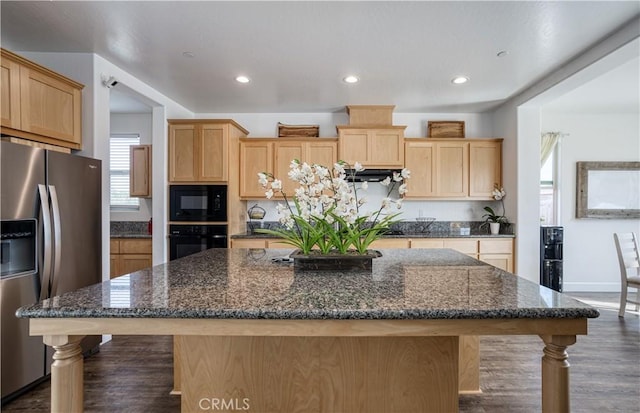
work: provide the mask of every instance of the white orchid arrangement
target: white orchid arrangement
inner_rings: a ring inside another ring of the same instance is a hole
[[[482,225],[484,226],[489,223],[501,223],[508,224],[509,222],[505,215],[504,199],[506,196],[506,191],[496,183],[492,192],[492,197],[497,201],[501,201],[502,211],[502,215],[497,215],[493,209],[489,206],[485,206],[484,209],[487,213],[482,217],[486,219]]]
[[[283,241],[300,249],[303,254],[309,254],[315,246],[323,255],[332,252],[346,253],[350,248],[363,255],[371,243],[382,236],[397,219],[398,213],[392,213],[393,208],[401,209],[403,196],[407,192],[406,181],[410,176],[410,171],[405,169],[385,178],[380,184],[388,188],[387,193],[377,211],[370,213],[361,213],[361,207],[367,202],[366,197],[359,196],[355,183],[347,181],[347,173],[354,175],[364,170],[359,162],[355,163],[353,169],[344,161],[336,162],[331,169],[322,165],[301,163],[298,159],[291,161],[288,177],[299,185],[292,197],[282,191],[282,181],[267,172],[258,173],[259,183],[266,190],[265,195],[269,200],[280,191],[285,202],[278,204],[277,210],[280,217],[279,222],[283,225],[283,229],[261,229],[256,231],[281,237]],[[392,199],[391,195],[397,185],[399,199]],[[360,189],[367,191],[368,182],[362,182]],[[290,201],[294,203],[295,211],[291,206]]]

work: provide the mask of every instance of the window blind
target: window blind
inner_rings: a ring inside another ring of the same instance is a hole
[[[139,198],[132,198],[129,196],[130,192],[130,145],[140,145],[140,136],[137,134],[119,134],[117,135],[112,135],[110,139],[110,204],[111,208],[120,209],[139,209]]]

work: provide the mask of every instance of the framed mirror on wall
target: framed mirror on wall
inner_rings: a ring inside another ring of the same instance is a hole
[[[591,162],[577,162],[576,209],[576,218],[623,219],[635,219],[640,218],[640,162],[603,162],[593,161]]]

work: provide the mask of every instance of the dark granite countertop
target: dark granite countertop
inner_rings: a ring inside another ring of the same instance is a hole
[[[152,238],[152,235],[147,233],[146,233],[124,232],[126,233],[111,233],[109,238]]]
[[[382,250],[382,257],[374,259],[372,272],[295,272],[292,264],[272,262],[272,258],[288,256],[289,250],[239,249],[211,249],[206,251],[94,285],[20,309],[16,313],[21,317],[44,318],[96,317],[103,318],[214,318],[237,319],[471,319],[502,318],[596,318],[599,314],[596,309],[571,298],[449,249],[419,250],[404,249]]]

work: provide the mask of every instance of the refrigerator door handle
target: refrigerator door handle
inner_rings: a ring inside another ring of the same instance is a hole
[[[44,232],[43,249],[44,258],[41,273],[41,283],[40,300],[49,298],[51,275],[51,227],[51,220],[48,195],[45,185],[39,184],[38,187]]]
[[[61,224],[59,203],[55,186],[49,184],[49,191],[51,199],[52,212],[53,216],[54,251],[53,266],[51,294],[50,295],[51,297],[56,296],[61,263],[62,242],[61,244]]]

